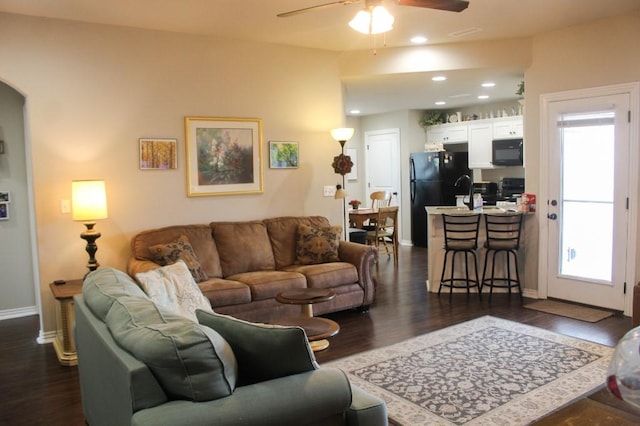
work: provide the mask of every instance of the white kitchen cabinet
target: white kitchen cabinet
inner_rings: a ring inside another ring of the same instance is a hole
[[[468,125],[468,134],[469,138],[468,145],[468,156],[469,168],[485,169],[494,168],[492,161],[492,144],[493,134],[492,122],[489,120],[484,120]]]
[[[504,139],[519,138],[523,137],[523,122],[522,117],[510,117],[504,118],[494,119],[493,124],[493,139]]]
[[[443,143],[441,144],[468,142],[468,129],[466,124],[441,124],[443,125],[430,126],[427,130],[427,143]]]

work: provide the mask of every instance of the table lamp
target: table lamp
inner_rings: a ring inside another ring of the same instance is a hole
[[[72,181],[72,220],[83,222],[87,230],[81,233],[81,238],[87,241],[86,250],[89,255],[89,260],[87,266],[90,272],[95,270],[100,266],[95,257],[97,246],[95,241],[102,235],[94,229],[97,220],[108,218],[107,208],[105,184],[104,180],[79,180],[77,181]]]

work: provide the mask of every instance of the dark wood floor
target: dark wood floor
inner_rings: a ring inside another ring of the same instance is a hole
[[[426,249],[401,247],[399,268],[393,268],[393,262],[382,256],[377,270],[378,284],[376,300],[367,314],[350,311],[328,315],[341,325],[340,333],[331,339],[331,346],[326,350],[315,355],[321,363],[363,351],[396,343],[411,337],[486,315],[517,321],[571,336],[612,346],[631,328],[631,319],[618,314],[593,324],[534,311],[523,308],[517,295],[494,295],[491,304],[486,297],[479,301],[477,295],[456,294],[450,303],[448,296],[441,297],[427,292],[425,287],[426,267]],[[2,347],[0,354],[0,425],[84,425],[84,420],[81,409],[77,368],[59,366],[52,345],[39,345],[36,341],[38,330],[37,316],[18,319],[0,321],[0,340]],[[605,390],[601,390],[536,423],[540,425],[640,425],[640,412],[614,398]]]

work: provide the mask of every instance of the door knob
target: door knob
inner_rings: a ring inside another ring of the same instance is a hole
[[[553,213],[549,214],[546,216],[551,220],[556,220],[557,218],[557,214]]]

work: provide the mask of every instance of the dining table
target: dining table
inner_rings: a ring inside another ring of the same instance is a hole
[[[371,219],[376,219],[378,214],[378,208],[360,208],[356,209],[351,209],[348,211],[349,217],[350,227],[362,229],[365,223],[366,222]]]

